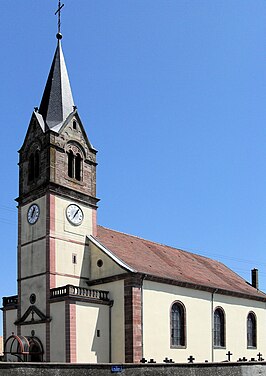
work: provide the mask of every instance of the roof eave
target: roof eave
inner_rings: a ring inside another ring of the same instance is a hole
[[[204,291],[217,294],[224,295],[241,298],[254,300],[266,302],[266,294],[265,297],[257,295],[254,295],[247,292],[243,292],[224,289],[217,287],[213,286],[209,286],[197,284],[185,281],[183,281],[167,278],[154,275],[143,272],[137,272],[140,274],[144,274],[145,278],[144,279],[156,282],[162,283],[179,286],[181,287]],[[261,294],[263,294],[262,291]]]

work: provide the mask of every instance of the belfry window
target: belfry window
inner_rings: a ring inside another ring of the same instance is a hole
[[[171,318],[170,316],[171,324],[171,347],[184,347],[185,345],[185,310],[183,304],[180,302],[176,302],[172,305],[171,310]]]
[[[247,317],[247,347],[250,348],[256,348],[257,344],[256,321],[256,317],[254,313],[252,312],[250,312]]]
[[[68,176],[72,178],[73,178],[74,168],[74,155],[72,151],[70,150],[68,153]]]
[[[71,149],[68,153],[67,151],[68,159],[68,175],[69,177],[77,180],[77,181],[81,181],[82,175],[82,158],[80,154],[78,153],[76,154],[75,155]]]
[[[75,179],[79,181],[81,180],[81,158],[80,154],[77,154],[75,158]]]
[[[221,308],[217,308],[214,312],[214,334],[213,332],[214,338],[214,347],[225,347],[225,319],[223,310]]]
[[[29,170],[28,179],[30,182],[34,180],[34,154],[31,154],[29,158]]]
[[[40,168],[40,161],[39,150],[36,150],[35,153],[35,159],[34,170],[35,178],[38,178],[39,176],[40,170],[39,172]]]
[[[40,155],[39,150],[34,151],[36,152],[30,154],[29,158],[28,177],[28,181],[31,182],[38,178],[40,174]]]

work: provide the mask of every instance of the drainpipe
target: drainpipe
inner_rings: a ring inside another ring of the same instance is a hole
[[[142,358],[144,357],[143,350],[143,284],[144,280],[147,276],[148,275],[144,275],[142,276],[141,291],[141,340],[142,354]]]
[[[214,294],[217,293],[218,289],[214,289],[211,295],[211,329],[212,327],[211,334],[211,361],[214,362],[214,319],[213,315],[214,303]]]
[[[112,361],[112,309],[114,301],[112,299],[109,304],[109,363],[113,362]]]

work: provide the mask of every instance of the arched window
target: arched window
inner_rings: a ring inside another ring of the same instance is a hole
[[[38,178],[40,174],[40,154],[39,149],[36,149],[35,152],[32,152],[29,157],[28,168],[28,182],[32,182]]]
[[[39,177],[40,167],[40,163],[39,150],[36,150],[35,153],[34,169],[34,171],[35,178],[38,178]]]
[[[77,154],[75,157],[75,180],[76,178],[79,182],[81,179],[81,158],[80,154]]]
[[[214,346],[217,347],[225,347],[225,317],[224,312],[221,308],[217,308],[214,312]]]
[[[74,177],[74,155],[72,151],[70,150],[68,153],[68,176],[72,178]]]
[[[181,347],[185,346],[185,310],[183,304],[180,302],[174,302],[171,308],[171,347]]]
[[[32,180],[33,182],[35,173],[34,168],[34,154],[32,153],[29,158],[29,166],[28,179],[30,183]]]
[[[72,145],[68,147],[67,151],[67,155],[68,173],[67,171],[68,177],[69,177],[78,181],[82,181],[82,173],[83,169],[82,162],[83,161],[82,157],[82,153],[79,148],[76,145]]]
[[[253,348],[257,346],[257,338],[256,317],[254,313],[252,312],[250,312],[247,317],[247,347],[251,347]]]

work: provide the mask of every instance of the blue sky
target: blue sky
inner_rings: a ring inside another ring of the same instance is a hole
[[[97,190],[100,200],[98,213],[99,223],[105,226],[218,259],[250,281],[250,268],[258,267],[261,290],[266,290],[266,19],[266,1],[258,0],[65,0],[62,16],[63,47],[76,105],[91,142],[98,150]],[[17,219],[15,198],[18,194],[18,151],[22,144],[34,106],[39,105],[56,45],[57,20],[54,15],[57,5],[57,0],[0,0],[1,21],[0,28],[1,55],[0,68],[0,96],[1,124],[0,128],[1,172],[0,200],[1,257],[0,296],[16,294],[16,265]]]

